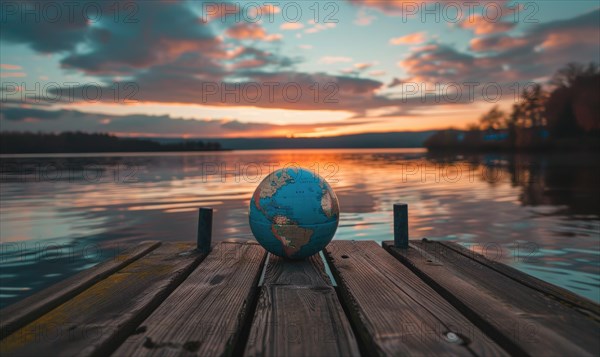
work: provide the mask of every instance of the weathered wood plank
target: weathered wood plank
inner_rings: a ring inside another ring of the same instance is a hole
[[[18,329],[68,300],[98,282],[147,254],[159,246],[161,242],[155,241],[140,242],[140,244],[127,250],[115,257],[107,261],[73,276],[47,288],[21,301],[7,307],[0,311],[1,320],[0,327],[0,338],[4,338]]]
[[[466,248],[459,244],[451,242],[438,242],[436,243],[453,250],[474,260],[518,282],[566,304],[570,305],[580,312],[600,321],[600,305],[567,290],[534,277],[502,263],[488,259],[482,255]]]
[[[444,244],[429,242],[411,242],[412,248],[407,251],[389,247],[390,241],[386,244],[392,253],[415,271],[419,271],[425,280],[483,329],[489,331],[491,337],[514,349],[519,349],[531,355],[546,355],[551,352],[557,355],[600,355],[600,324],[592,318],[578,313],[568,305],[563,304],[545,294],[482,264],[466,255],[461,254]],[[422,256],[417,251],[423,251]]]
[[[291,261],[270,255],[255,314],[245,352],[247,356],[360,356],[359,349],[353,332],[324,268],[322,261],[318,255],[302,261]]]
[[[265,271],[263,285],[293,285],[302,286],[325,287],[331,287],[332,284],[328,276],[325,272],[324,264],[319,255],[315,255],[305,260],[288,260],[269,254],[269,259]]]
[[[510,305],[491,294],[475,280],[466,277],[459,271],[453,268],[452,263],[443,258],[432,260],[430,255],[411,244],[408,249],[399,249],[394,247],[394,241],[383,242],[383,247],[419,276],[482,330],[486,332],[488,336],[506,349],[513,355],[524,355],[540,356],[547,355],[550,350],[559,355],[586,355],[586,351],[556,331],[532,318],[525,312],[514,305]],[[514,282],[515,289],[521,288],[520,283]],[[481,277],[490,278],[485,274],[480,274]]]
[[[173,356],[185,355],[214,356],[229,355],[237,348],[242,327],[249,318],[248,311],[256,297],[257,284],[266,254],[263,248],[256,244],[218,243],[207,257],[171,295],[142,323],[139,329],[140,333],[132,335],[114,352],[114,356]]]
[[[52,356],[97,355],[105,355],[115,349],[130,333],[134,332],[136,328],[200,262],[204,255],[196,251],[193,244],[183,243],[163,243],[160,247],[138,260],[116,272],[0,341],[0,351],[3,356],[22,356],[45,355],[51,351]]]
[[[326,249],[328,259],[331,263],[331,267],[341,293],[342,300],[350,313],[356,330],[368,350],[377,355],[386,356],[411,355],[507,355],[507,352],[496,344],[430,287],[407,268],[373,241],[334,241]]]

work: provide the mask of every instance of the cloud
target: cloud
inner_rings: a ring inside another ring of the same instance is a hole
[[[303,31],[308,34],[312,34],[320,32],[329,29],[336,28],[337,24],[333,22],[319,23],[315,22],[313,18],[307,22],[311,26]]]
[[[326,64],[330,64],[343,63],[352,62],[352,58],[348,57],[340,56],[326,56],[319,59],[319,63]]]
[[[528,39],[521,37],[513,37],[505,35],[498,36],[482,37],[472,39],[470,42],[470,50],[477,52],[487,52],[491,51],[500,52],[512,49],[523,46],[529,45]]]
[[[373,66],[375,64],[371,63],[357,63],[353,65],[355,66],[354,67],[359,70],[364,70],[369,68]]]
[[[404,83],[403,81],[397,78],[393,78],[392,82],[389,85],[388,83],[388,88],[391,88],[396,87]]]
[[[54,111],[38,109],[30,108],[7,107],[1,109],[0,112],[2,118],[8,121],[16,121],[39,120],[51,120],[59,118],[61,113],[60,111]]]
[[[138,102],[196,104],[218,107],[248,107],[301,110],[323,110],[349,112],[359,112],[365,109],[390,104],[385,99],[377,96],[376,93],[384,84],[376,80],[344,76],[336,76],[319,73],[311,74],[292,71],[267,72],[254,68],[239,69],[235,74],[239,79],[229,80],[204,78],[200,76],[192,76],[186,71],[179,68],[165,67],[141,74],[133,79],[139,90],[131,99]],[[87,97],[83,86],[71,88],[63,88],[49,91],[51,95],[63,98],[73,97],[72,102],[85,102]],[[98,98],[99,101],[110,102],[114,100],[110,94]],[[102,93],[111,93],[111,85],[100,87]]]
[[[235,18],[241,9],[232,3],[219,4],[209,15],[207,21],[203,21],[196,10],[200,5],[194,2],[162,2],[155,1],[136,3],[135,13],[131,21],[114,21],[114,7],[107,2],[93,3],[102,7],[102,16],[100,20],[90,23],[81,11],[74,11],[76,17],[70,20],[68,16],[62,16],[63,22],[33,21],[34,16],[44,17],[43,6],[32,7],[34,13],[28,12],[26,18],[31,18],[32,21],[21,21],[21,12],[27,6],[16,6],[19,10],[13,15],[12,10],[7,15],[7,24],[2,23],[1,39],[4,41],[28,45],[36,51],[44,53],[58,53],[61,58],[60,63],[63,68],[77,70],[96,76],[133,76],[138,72],[179,62],[187,62],[195,75],[210,75],[227,72],[228,63],[223,63],[231,53],[230,41],[238,41],[248,39],[269,42],[280,40],[283,36],[279,34],[269,34],[258,24],[236,22]],[[266,6],[263,11],[274,13],[280,10],[276,7]],[[228,37],[220,36],[219,31],[223,31]]]
[[[136,16],[137,22],[112,21],[108,19],[85,30],[85,41],[81,41],[82,45],[72,51],[61,60],[61,65],[66,68],[79,69],[89,73],[100,75],[131,74],[133,71],[172,62],[187,53],[194,52],[204,53],[208,56],[212,53],[221,51],[221,41],[209,26],[201,21],[197,15],[192,12],[186,3],[171,3],[167,4],[156,2],[138,4]]]
[[[426,38],[426,34],[423,32],[417,32],[419,33],[414,33],[400,37],[390,39],[390,44],[397,45],[418,44],[425,42]]]
[[[464,29],[472,30],[476,35],[492,34],[500,32],[506,32],[511,30],[516,26],[516,22],[512,22],[493,20],[484,16],[480,14],[475,14],[475,15],[467,17],[461,22],[459,26]]]
[[[302,23],[298,22],[295,23],[291,22],[286,22],[280,26],[280,29],[285,30],[298,30],[304,28],[304,26]]]
[[[0,78],[14,78],[21,77],[25,77],[28,75],[24,72],[0,72]]]
[[[277,34],[267,34],[266,30],[261,26],[257,24],[253,23],[239,23],[234,26],[227,29],[226,33],[229,37],[240,40],[244,40],[248,39],[255,40],[274,41],[279,40],[283,37]]]
[[[75,46],[85,40],[90,25],[84,11],[73,11],[70,16],[60,16],[52,21],[45,20],[43,10],[39,2],[31,1],[2,3],[2,31],[0,31],[0,39],[8,42],[27,45],[36,51],[47,53],[61,51],[73,50]],[[96,3],[97,7],[105,14],[111,14],[108,3]]]
[[[354,21],[354,25],[355,24],[359,26],[367,26],[371,24],[376,18],[374,15],[370,14],[369,13],[365,8],[360,8],[358,12]]]
[[[0,69],[5,70],[21,70],[22,68],[22,67],[18,65],[6,64],[0,64]]]
[[[386,72],[382,70],[376,70],[369,72],[369,75],[375,77],[382,76],[386,74]]]
[[[142,127],[144,136],[155,137],[195,137],[199,138],[283,136],[293,133],[311,133],[320,130],[363,124],[358,121],[328,122],[313,124],[284,124],[280,125],[268,123],[250,123],[229,119],[208,119],[200,120],[173,118],[169,116],[133,115],[116,116],[97,113],[88,113],[72,110],[43,110],[12,107],[6,108],[0,109],[0,121],[3,131],[22,131],[61,132],[66,131],[105,132],[125,136],[139,136]]]
[[[450,46],[441,44],[432,44],[415,50],[399,64],[411,77],[406,80],[431,83],[466,82],[494,83],[506,84],[518,82],[523,83],[550,75],[559,68],[572,61],[590,62],[600,60],[600,9],[573,18],[534,26],[520,36],[497,35],[471,40],[471,49],[479,54],[460,51]]]

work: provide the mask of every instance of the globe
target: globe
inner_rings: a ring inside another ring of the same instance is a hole
[[[270,174],[258,185],[251,199],[249,213],[249,221],[252,232],[259,243],[270,253],[286,258],[295,259],[302,259],[318,253],[331,241],[336,231],[339,221],[339,205],[338,200],[330,185],[322,177],[309,170],[295,167],[280,169]]]

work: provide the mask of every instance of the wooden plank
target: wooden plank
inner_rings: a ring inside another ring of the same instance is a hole
[[[3,356],[21,356],[44,355],[51,351],[52,356],[95,355],[105,355],[115,349],[130,333],[134,332],[136,328],[200,262],[204,255],[196,251],[193,244],[185,243],[163,243],[160,247],[138,260],[116,272],[0,341],[0,351]]]
[[[112,259],[86,270],[45,289],[21,301],[7,307],[0,311],[1,320],[0,329],[0,338],[4,338],[47,312],[63,303],[106,277],[128,265],[147,254],[159,246],[161,242],[155,241],[146,241],[125,251]]]
[[[437,243],[458,253],[468,257],[487,267],[496,271],[522,284],[527,286],[570,306],[574,307],[577,311],[595,319],[600,322],[600,305],[594,303],[594,302],[587,299],[567,290],[534,277],[502,263],[485,258],[484,256],[466,248],[459,244],[452,242],[437,242]]]
[[[579,345],[564,337],[558,332],[551,329],[561,324],[547,325],[542,323],[518,307],[496,297],[479,284],[480,280],[467,277],[454,267],[453,262],[448,260],[450,256],[431,255],[429,249],[421,250],[422,244],[412,242],[407,250],[394,247],[394,241],[383,242],[384,248],[408,267],[467,317],[491,338],[513,355],[521,355],[542,356],[546,355],[551,351],[557,355],[574,356],[588,355],[590,351],[585,351]],[[487,273],[476,272],[481,279],[492,279]],[[522,288],[518,283],[514,282],[513,290]]]
[[[544,349],[560,355],[600,355],[600,324],[594,319],[579,313],[570,306],[558,301],[546,294],[521,283],[485,265],[438,242],[411,242],[412,246],[423,251],[427,256],[424,263],[441,264],[452,272],[435,278],[438,289],[457,305],[474,319],[482,318],[499,333],[508,338],[524,350],[536,354],[544,354]],[[476,298],[461,289],[475,288],[481,292]],[[415,257],[414,263],[423,266]],[[449,276],[456,276],[451,282],[444,279],[453,279]],[[479,260],[487,259],[479,256]],[[509,330],[512,323],[513,331]]]
[[[188,354],[203,356],[213,356],[230,355],[239,348],[240,336],[256,297],[257,284],[266,254],[263,248],[256,244],[218,243],[203,262],[141,325],[138,334],[131,335],[115,352],[114,356],[176,356]]]
[[[245,352],[245,356],[360,356],[359,349],[350,324],[337,297],[336,293],[324,269],[323,262],[318,255],[302,261],[290,261],[270,254]]]
[[[315,255],[305,260],[288,260],[269,254],[269,260],[265,270],[263,285],[289,285],[302,286],[325,287],[332,287],[332,283],[325,271],[324,265],[319,255]]]
[[[508,355],[506,351],[491,340],[436,292],[407,268],[373,241],[333,241],[326,249],[328,259],[341,293],[342,301],[349,311],[357,333],[369,352],[382,356],[415,355],[457,355],[462,356],[485,355]]]

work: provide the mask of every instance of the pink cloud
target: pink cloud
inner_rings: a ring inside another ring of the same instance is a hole
[[[283,36],[279,34],[268,34],[265,29],[261,26],[253,23],[240,23],[226,30],[226,34],[231,38],[241,40],[250,39],[261,40],[269,42],[279,40],[283,38]]]
[[[301,123],[277,124],[262,122],[243,122],[233,119],[219,119],[213,118],[199,119],[185,119],[162,115],[156,116],[140,114],[119,116],[84,112],[63,109],[54,111],[11,107],[0,112],[0,121],[7,130],[52,132],[61,131],[107,132],[118,135],[127,136],[164,137],[229,137],[252,136],[256,137],[285,136],[291,133],[310,133],[319,131],[364,124],[362,121],[326,122],[306,124]],[[143,126],[143,132],[139,131]]]
[[[326,57],[322,57],[319,61],[319,63],[326,64],[330,64],[343,63],[352,62],[352,58],[348,57],[338,56],[324,56]]]
[[[7,70],[21,70],[22,68],[22,67],[18,65],[6,64],[0,64],[0,69]]]
[[[360,70],[364,70],[369,68],[373,66],[373,63],[357,63],[353,66],[357,69]]]
[[[280,29],[285,30],[298,30],[304,28],[304,26],[302,23],[298,22],[294,23],[290,22],[286,22],[280,26]]]
[[[513,22],[506,22],[498,20],[493,20],[485,17],[479,14],[474,15],[466,18],[460,23],[460,28],[467,29],[473,31],[477,35],[482,35],[508,31],[514,28],[516,24]]]
[[[26,77],[27,75],[26,73],[22,72],[3,72],[1,73],[0,74],[0,78],[11,78],[22,77]]]
[[[386,72],[382,70],[377,70],[369,72],[369,75],[375,77],[382,76],[386,74]]]
[[[414,33],[404,36],[390,39],[390,43],[394,45],[420,44],[426,41],[426,36],[425,32],[417,32],[419,33]]]

